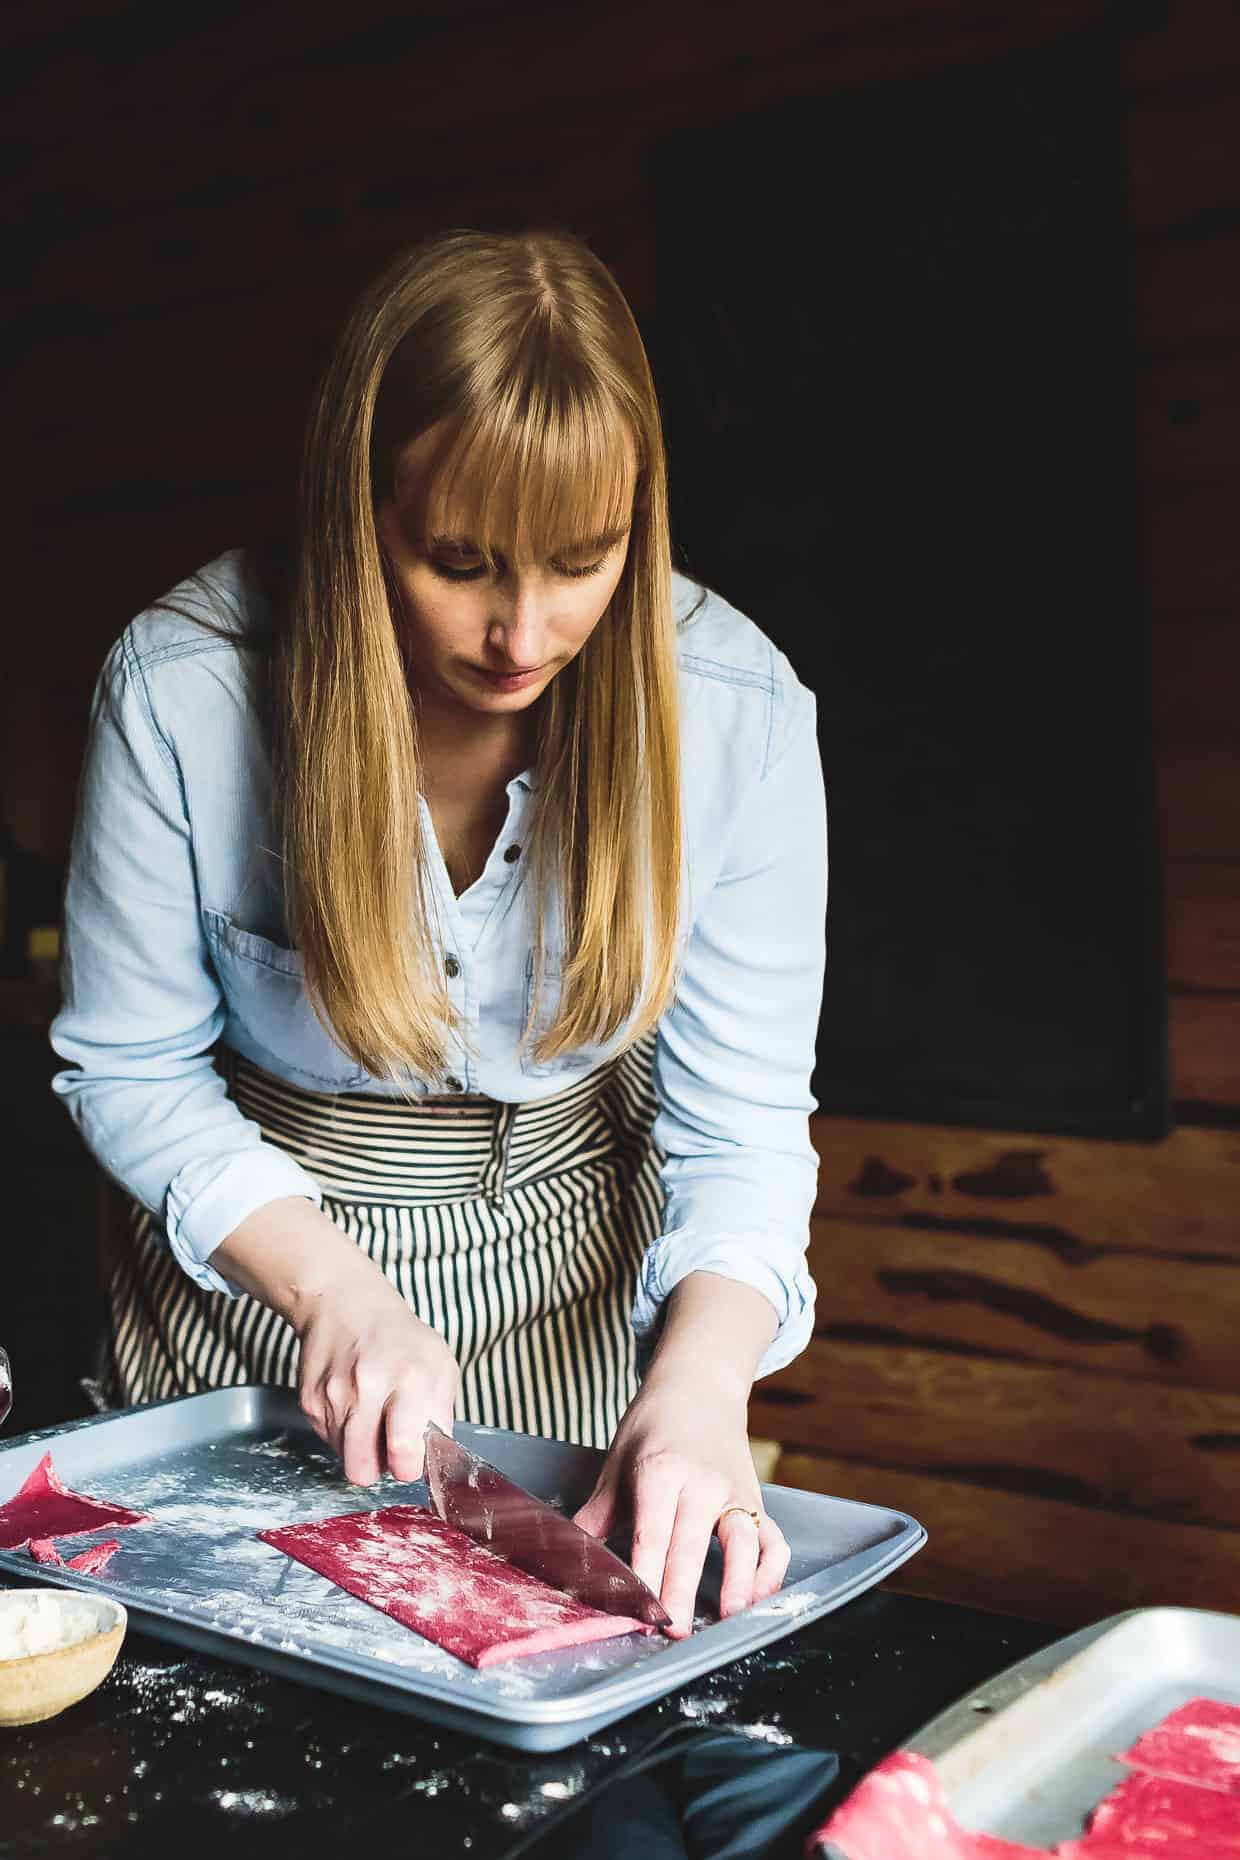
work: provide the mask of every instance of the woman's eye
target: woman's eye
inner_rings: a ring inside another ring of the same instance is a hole
[[[561,563],[553,563],[556,572],[570,578],[584,578],[598,573],[605,567],[605,557],[591,565],[585,566],[571,566]]]
[[[473,581],[489,573],[488,563],[484,562],[466,567],[448,563],[433,557],[430,564],[434,573],[447,580],[455,582]],[[598,574],[605,567],[607,558],[603,557],[592,565],[576,566],[561,562],[553,562],[551,566],[557,574],[567,578],[578,579]]]
[[[434,572],[443,578],[452,581],[469,581],[482,577],[487,571],[487,565],[483,563],[469,567],[458,567],[433,559],[431,565]]]

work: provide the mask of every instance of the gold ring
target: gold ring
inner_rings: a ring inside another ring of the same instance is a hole
[[[733,1512],[738,1512],[742,1513],[751,1519],[756,1527],[760,1526],[761,1519],[760,1514],[756,1509],[749,1508],[739,1504],[733,1504],[725,1508],[718,1518],[716,1528],[722,1523],[724,1519]]]

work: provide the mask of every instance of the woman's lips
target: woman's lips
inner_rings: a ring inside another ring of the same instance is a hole
[[[502,691],[517,690],[531,683],[544,668],[539,666],[513,673],[495,672],[483,667],[470,667],[495,688]]]

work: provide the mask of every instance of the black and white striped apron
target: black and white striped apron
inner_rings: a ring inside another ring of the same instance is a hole
[[[371,1095],[313,1093],[277,1078],[224,1048],[216,1059],[239,1109],[314,1177],[323,1190],[323,1211],[371,1257],[420,1317],[444,1337],[463,1371],[459,1415],[469,1420],[606,1448],[638,1382],[638,1367],[630,1314],[640,1260],[660,1230],[664,1196],[651,1129],[656,1108],[651,1079],[653,1034],[574,1085],[537,1102],[511,1106],[483,1098],[407,1102]],[[109,1249],[110,1359],[103,1378],[106,1397],[126,1405],[241,1383],[296,1384],[298,1344],[291,1327],[256,1299],[202,1290],[175,1263],[158,1222],[135,1201],[129,1219],[113,1232]]]

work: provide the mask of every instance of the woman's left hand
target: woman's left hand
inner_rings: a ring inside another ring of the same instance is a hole
[[[672,1618],[671,1634],[679,1639],[691,1633],[696,1594],[712,1536],[718,1533],[724,1558],[720,1616],[730,1616],[780,1589],[791,1554],[779,1527],[765,1514],[747,1439],[747,1403],[733,1381],[717,1386],[699,1362],[691,1376],[684,1369],[660,1375],[657,1362],[623,1417],[589,1500],[576,1514],[575,1523],[602,1539],[622,1516],[633,1518],[632,1568],[662,1600]],[[758,1511],[758,1525],[745,1512]]]

